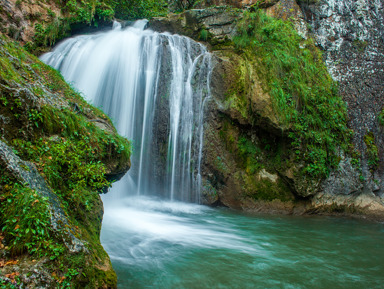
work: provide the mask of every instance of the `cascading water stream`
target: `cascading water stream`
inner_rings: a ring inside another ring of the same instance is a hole
[[[173,200],[199,202],[200,166],[202,154],[203,134],[203,104],[210,94],[209,86],[211,67],[211,57],[204,46],[186,37],[164,33],[158,33],[144,29],[148,21],[142,20],[136,22],[133,26],[122,30],[121,24],[115,23],[111,32],[79,36],[68,39],[57,46],[53,51],[42,56],[43,61],[61,71],[65,79],[84,94],[85,98],[105,111],[113,120],[119,133],[133,141],[132,167],[125,179],[127,186],[126,191],[138,194],[155,194]]]

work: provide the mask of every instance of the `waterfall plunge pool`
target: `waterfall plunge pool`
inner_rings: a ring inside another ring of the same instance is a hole
[[[384,224],[350,219],[319,216],[254,216],[232,211],[179,202],[163,201],[155,198],[138,196],[114,199],[113,192],[103,196],[105,210],[101,238],[102,244],[110,256],[114,269],[118,274],[118,288],[383,288],[384,280]]]

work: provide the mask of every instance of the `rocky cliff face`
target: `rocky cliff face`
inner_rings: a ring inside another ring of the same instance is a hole
[[[361,155],[360,169],[356,171],[351,168],[347,161],[342,162],[340,170],[331,176],[324,184],[324,191],[328,198],[341,194],[347,199],[346,203],[359,195],[367,198],[377,200],[382,206],[384,173],[384,151],[383,127],[379,122],[378,117],[383,108],[384,102],[383,94],[384,82],[384,2],[379,0],[347,1],[322,0],[315,3],[301,1],[300,5],[306,21],[310,24],[310,28],[316,40],[317,45],[324,51],[324,60],[332,77],[338,81],[341,95],[348,105],[349,124],[354,132],[353,143],[356,149]]]
[[[296,30],[303,39],[314,38],[316,44],[323,52],[324,61],[330,74],[339,84],[339,92],[348,107],[349,127],[355,132],[352,141],[354,147],[345,152],[337,152],[340,160],[339,167],[332,170],[328,178],[309,179],[301,177],[298,173],[303,165],[288,153],[291,141],[288,136],[291,128],[281,122],[272,98],[265,88],[259,63],[235,50],[232,41],[236,34],[236,26],[244,13],[223,7],[187,11],[183,14],[153,21],[152,28],[184,34],[199,40],[206,40],[216,56],[216,63],[212,78],[212,99],[207,110],[207,123],[205,133],[205,158],[203,163],[204,181],[204,196],[207,203],[225,205],[231,207],[256,210],[275,210],[293,213],[331,211],[363,212],[382,215],[384,211],[381,183],[383,178],[382,129],[377,118],[383,107],[383,81],[382,77],[383,63],[383,10],[381,1],[304,1],[282,0],[278,1],[256,1],[269,16],[292,21]],[[247,6],[242,1],[222,3],[242,7]],[[282,152],[277,160],[277,151]],[[284,165],[275,166],[277,162]]]

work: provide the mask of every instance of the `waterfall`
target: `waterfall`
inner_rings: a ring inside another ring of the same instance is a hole
[[[155,194],[173,200],[199,202],[201,180],[200,169],[203,141],[203,111],[204,103],[210,96],[211,55],[204,46],[186,37],[145,30],[147,20],[139,20],[131,27],[123,29],[119,23],[115,23],[111,31],[88,35],[83,35],[67,39],[55,47],[53,51],[42,56],[41,60],[59,70],[67,81],[83,94],[84,98],[100,108],[111,117],[119,133],[131,140],[133,145],[132,166],[126,178],[127,187],[125,189],[131,194]]]

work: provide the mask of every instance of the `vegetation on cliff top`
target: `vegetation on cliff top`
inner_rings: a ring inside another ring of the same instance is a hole
[[[59,1],[49,0],[50,4],[56,7],[56,10],[48,8],[44,9],[39,12],[28,15],[26,17],[34,29],[35,34],[32,41],[26,43],[25,47],[31,52],[38,54],[45,51],[48,47],[53,45],[61,39],[68,36],[74,31],[88,27],[97,27],[106,23],[110,24],[113,19],[132,20],[145,18],[149,19],[158,16],[165,16],[167,12],[167,3],[165,0],[155,1],[132,0],[128,1],[102,0],[85,0],[81,1],[77,0]],[[23,9],[23,5],[28,5],[19,3],[16,9]],[[36,0],[34,4],[40,5],[39,0]],[[8,34],[15,34],[10,30]]]
[[[130,144],[126,139],[117,135],[108,117],[101,111],[87,104],[80,95],[69,86],[58,72],[41,62],[18,45],[1,36],[0,41],[0,124],[1,140],[7,143],[21,159],[32,162],[58,198],[71,226],[74,230],[73,234],[81,240],[85,240],[88,252],[70,254],[61,233],[52,230],[47,200],[14,177],[6,168],[6,164],[0,164],[0,226],[6,247],[5,256],[10,259],[42,259],[46,270],[52,275],[58,288],[68,288],[71,278],[84,288],[95,288],[104,284],[113,287],[116,281],[112,270],[97,269],[96,264],[108,264],[109,260],[99,242],[102,206],[97,192],[110,184],[106,177],[106,173],[124,171],[129,164]],[[103,130],[94,124],[101,122],[110,129]]]
[[[279,117],[280,123],[289,128],[289,136],[291,140],[292,151],[296,156],[298,161],[305,164],[301,171],[304,175],[318,179],[326,177],[332,168],[336,168],[339,162],[338,149],[348,150],[348,142],[351,137],[351,132],[347,127],[347,119],[346,106],[339,95],[337,85],[331,78],[322,60],[322,55],[311,39],[304,40],[296,31],[292,22],[284,21],[267,16],[261,9],[254,12],[245,12],[243,18],[238,24],[238,34],[235,38],[234,42],[245,58],[257,63],[256,68],[262,80],[264,88],[272,97],[274,109]]]

